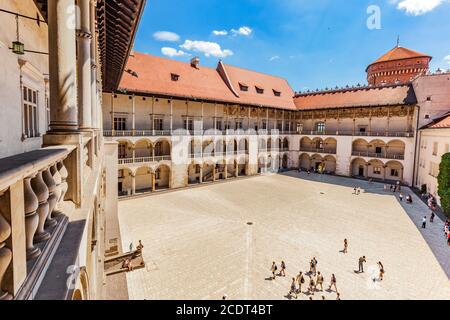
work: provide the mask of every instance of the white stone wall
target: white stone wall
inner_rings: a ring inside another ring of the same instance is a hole
[[[21,80],[25,85],[38,92],[38,127],[40,134],[44,134],[47,129],[46,95],[47,91],[44,79],[48,73],[48,55],[44,54],[28,53],[21,55],[14,54],[9,48],[16,39],[16,23],[15,16],[0,11],[1,26],[0,31],[0,76],[0,118],[13,125],[6,125],[0,126],[0,158],[36,149],[42,146],[42,137],[28,138],[22,141],[23,125],[22,86]],[[25,50],[48,52],[48,33],[47,25],[41,22],[39,26],[36,21],[19,18],[19,39],[25,46]],[[38,11],[33,0],[3,0],[0,8],[32,17],[37,17]]]
[[[450,129],[446,128],[447,129],[428,129],[419,131],[420,133],[418,145],[418,159],[417,170],[416,187],[420,189],[423,184],[426,184],[428,192],[435,196],[440,205],[440,199],[437,193],[438,189],[437,176],[433,176],[430,168],[432,164],[439,165],[443,154],[450,152]],[[434,143],[437,143],[437,151],[435,155],[433,153]]]

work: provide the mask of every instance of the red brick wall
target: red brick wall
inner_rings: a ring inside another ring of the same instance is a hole
[[[381,62],[370,65],[367,70],[367,79],[369,84],[374,85],[380,85],[384,82],[387,84],[394,84],[398,80],[402,83],[408,82],[417,75],[425,73],[428,71],[430,58],[426,57],[422,57],[420,58],[414,58],[384,62]]]

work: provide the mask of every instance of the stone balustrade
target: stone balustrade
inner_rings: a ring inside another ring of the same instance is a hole
[[[61,146],[41,149],[6,158],[0,159],[0,300],[28,298],[29,292],[33,290],[33,286],[46,274],[42,265],[51,257],[57,246],[56,237],[61,237],[67,220],[64,214],[64,202],[74,196],[69,191],[72,179],[65,165],[70,165],[77,157],[70,156],[76,151],[74,146]]]

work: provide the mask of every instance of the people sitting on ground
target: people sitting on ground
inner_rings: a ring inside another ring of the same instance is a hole
[[[122,268],[126,268],[128,272],[129,271],[133,271],[133,266],[132,262],[130,258],[127,258],[123,261]]]

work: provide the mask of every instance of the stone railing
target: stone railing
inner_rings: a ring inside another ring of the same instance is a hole
[[[352,155],[355,156],[361,157],[378,158],[391,159],[400,160],[404,160],[404,154],[386,153],[380,153],[366,152],[356,151],[352,151]]]
[[[336,154],[336,149],[334,148],[320,148],[304,147],[300,147],[300,152],[308,152],[319,153],[332,154]]]
[[[397,132],[399,131],[380,131],[362,132],[356,131],[354,132],[350,130],[327,131],[312,131],[304,130],[299,133],[301,135],[314,135],[337,136],[352,136],[385,137],[413,137],[414,135],[413,131],[407,132],[403,131]]]
[[[119,158],[118,160],[118,164],[121,165],[127,164],[142,163],[156,162],[166,160],[166,161],[170,161],[172,156],[168,155],[163,155],[161,156],[148,156],[144,157],[124,158]]]
[[[74,184],[76,180],[72,175],[77,176],[76,169],[67,170],[75,167],[73,162],[77,160],[75,146],[60,146],[41,149],[18,155],[0,159],[0,299],[30,299],[35,294],[63,234],[67,225],[66,211],[74,207],[72,201],[64,201],[76,199],[77,189]]]
[[[301,134],[296,131],[281,131],[277,129],[271,129],[269,130],[265,129],[255,130],[251,129],[249,130],[243,129],[233,130],[235,129],[219,130],[212,129],[202,130],[195,130],[175,129],[173,130],[104,130],[102,134],[106,137],[137,137],[150,136],[148,137],[157,136],[182,136],[186,135],[197,136],[220,136],[225,135],[229,136],[252,135],[296,135]],[[336,131],[331,134],[336,134]]]

